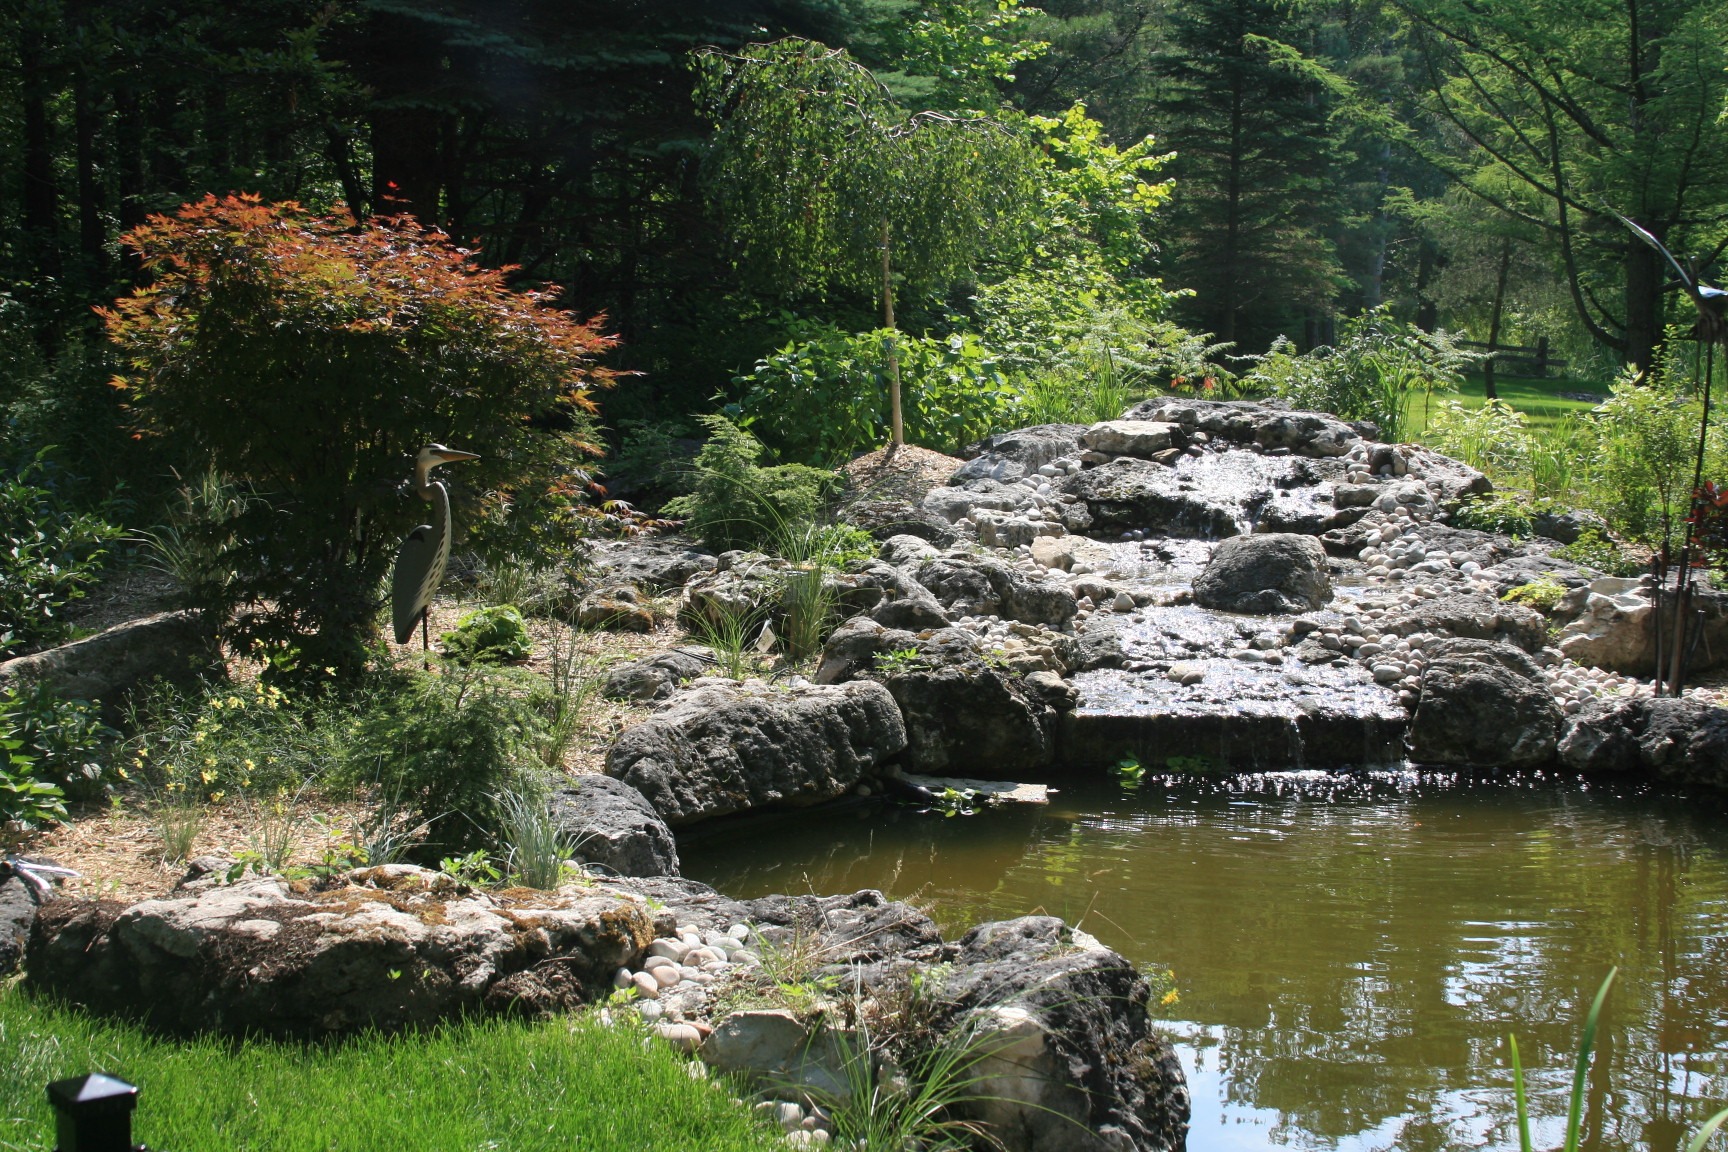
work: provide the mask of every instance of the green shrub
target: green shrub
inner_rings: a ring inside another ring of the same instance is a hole
[[[1461,384],[1463,370],[1478,358],[1460,348],[1455,337],[1443,331],[1427,333],[1394,318],[1384,306],[1345,321],[1336,344],[1298,354],[1288,340],[1281,337],[1265,355],[1254,359],[1252,371],[1243,377],[1244,386],[1281,398],[1296,407],[1333,413],[1348,420],[1374,420],[1385,442],[1399,442],[1409,435],[1409,406],[1418,394],[1429,400],[1436,392],[1454,391]]]
[[[1594,506],[1618,535],[1657,550],[1678,550],[1689,508],[1702,411],[1701,401],[1689,392],[1691,380],[1677,353],[1663,352],[1654,370],[1641,376],[1629,370],[1612,385],[1613,395],[1592,413],[1596,482],[1589,488]],[[1712,430],[1707,445],[1705,475],[1722,475],[1724,454],[1720,427]]]
[[[976,336],[964,332],[941,338],[878,330],[850,335],[831,325],[799,324],[791,341],[734,382],[743,390],[736,409],[739,424],[775,446],[785,458],[815,464],[837,463],[887,443],[888,349],[893,340],[899,355],[906,442],[951,453],[1008,423],[1016,397],[1000,367]]]
[[[8,719],[0,715],[0,825],[15,822],[26,830],[65,819],[64,794],[60,788],[38,776],[35,759],[24,749],[25,742]]]
[[[346,777],[355,784],[375,784],[381,794],[397,798],[427,834],[416,855],[425,860],[494,844],[501,823],[498,796],[537,771],[537,749],[543,737],[543,719],[523,674],[475,665],[409,674],[395,693],[378,695],[358,718],[343,751]]]
[[[90,799],[102,792],[104,777],[103,764],[106,750],[117,734],[101,720],[96,703],[61,698],[45,685],[36,683],[0,688],[0,726],[11,732],[11,738],[22,742],[16,751],[32,759],[34,776],[58,787],[70,799]]]
[[[786,525],[816,522],[824,502],[839,484],[834,474],[798,464],[764,467],[757,463],[765,450],[759,440],[723,416],[715,414],[700,418],[710,437],[696,458],[696,480],[692,492],[666,504],[666,514],[685,518],[691,531],[710,547],[720,550],[753,547],[766,542]]]
[[[1568,591],[1567,587],[1548,577],[1544,577],[1509,590],[1501,597],[1503,601],[1527,606],[1545,614],[1551,612]]]
[[[187,692],[164,685],[130,709],[126,727],[132,731],[130,772],[140,774],[144,784],[177,801],[189,797],[218,799],[231,794],[297,792],[311,781],[331,782],[331,769],[342,761],[344,749],[367,698],[303,691],[292,694],[260,680],[246,686],[213,685],[202,691]]]
[[[441,639],[445,655],[461,663],[484,662],[505,663],[525,661],[531,655],[532,645],[522,613],[511,604],[487,607],[468,612],[461,617],[455,630],[442,634]]]
[[[1494,399],[1477,408],[1469,408],[1456,401],[1442,401],[1428,425],[1424,438],[1438,450],[1475,468],[1496,479],[1527,473],[1532,443],[1524,415],[1502,401]]]
[[[1647,569],[1647,563],[1624,550],[1592,525],[1584,529],[1573,543],[1553,550],[1552,555],[1611,575],[1624,577],[1637,575]]]
[[[1532,510],[1528,503],[1513,493],[1498,492],[1466,499],[1452,515],[1451,522],[1454,527],[1528,538],[1534,533]]]
[[[84,596],[101,572],[109,544],[123,533],[98,513],[73,509],[59,492],[58,474],[46,449],[18,471],[0,482],[0,655],[12,649],[30,649],[62,641],[71,631],[62,614],[67,604]]]

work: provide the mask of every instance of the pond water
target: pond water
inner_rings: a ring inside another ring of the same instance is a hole
[[[1178,999],[1165,1011],[1193,1093],[1192,1152],[1279,1147],[1332,1150],[1517,1148],[1506,1034],[1515,1031],[1532,1084],[1536,1145],[1556,1148],[1563,1139],[1572,1057],[1588,1003],[1609,967],[1620,966],[1588,1085],[1585,1148],[1677,1150],[1728,1095],[1728,820],[1719,801],[1556,780],[1495,781],[1389,774],[1262,773],[1225,780],[1148,778],[1139,788],[1064,789],[1048,807],[1001,809],[951,818],[902,810],[802,818],[680,846],[686,874],[736,896],[875,888],[926,907],[950,936],[977,921],[1043,911],[1079,924],[1137,963],[1173,973]]]

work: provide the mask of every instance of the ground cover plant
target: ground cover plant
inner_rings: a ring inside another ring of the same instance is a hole
[[[0,990],[0,1150],[34,1152],[53,1146],[53,1120],[43,1091],[46,1082],[98,1069],[128,1079],[142,1088],[133,1137],[151,1146],[185,1152],[228,1152],[247,1148],[280,1152],[373,1152],[384,1147],[447,1152],[499,1147],[521,1152],[585,1149],[699,1148],[721,1152],[756,1152],[785,1146],[745,1110],[731,1103],[725,1086],[688,1076],[685,1063],[663,1044],[648,1044],[627,1012],[611,1028],[595,1013],[543,1023],[498,1020],[448,1024],[427,1033],[392,1037],[369,1035],[326,1045],[156,1037],[131,1024],[101,1020],[31,998],[14,988]]]

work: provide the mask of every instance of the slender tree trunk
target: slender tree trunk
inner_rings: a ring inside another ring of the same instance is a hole
[[[1490,400],[1498,399],[1495,375],[1495,355],[1498,349],[1502,324],[1504,298],[1509,276],[1511,257],[1511,241],[1509,237],[1502,240],[1495,290],[1492,304],[1488,346],[1488,356],[1484,363],[1484,375],[1485,397]]]
[[[92,287],[103,286],[106,279],[106,231],[102,217],[103,199],[96,145],[96,136],[99,121],[92,81],[86,69],[80,66],[74,78],[74,114],[75,156],[78,202],[79,247]]]
[[[1242,269],[1238,267],[1239,261],[1243,187],[1242,169],[1244,158],[1244,98],[1239,67],[1231,76],[1229,143],[1226,182],[1226,223],[1222,259],[1222,322],[1218,336],[1221,341],[1233,344],[1237,338]]]
[[[1438,307],[1431,294],[1432,282],[1438,267],[1438,253],[1432,241],[1425,238],[1419,242],[1418,266],[1415,290],[1417,301],[1415,325],[1423,332],[1432,333],[1438,325]]]
[[[891,233],[889,221],[885,216],[882,221],[882,291],[884,326],[890,332],[888,350],[891,428],[890,455],[904,443],[900,369],[895,323],[891,277]]]
[[[1629,247],[1626,269],[1625,306],[1625,355],[1641,372],[1649,369],[1662,336],[1662,294],[1664,271],[1660,256],[1646,245],[1634,242]]]

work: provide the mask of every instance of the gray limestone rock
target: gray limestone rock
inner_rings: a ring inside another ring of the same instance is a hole
[[[785,688],[706,681],[678,695],[647,720],[622,734],[607,753],[605,771],[640,791],[667,824],[676,827],[719,816],[774,805],[802,805],[841,796],[906,746],[906,731],[892,696],[881,685],[870,683]]]
[[[1595,701],[1568,721],[1558,749],[1562,764],[1576,771],[1592,774],[1646,773],[1670,782],[1728,792],[1728,711],[1693,699],[1633,698]]]
[[[109,720],[118,720],[120,699],[134,686],[159,678],[182,684],[193,683],[217,665],[220,655],[213,628],[202,615],[188,610],[162,613],[127,622],[90,637],[44,651],[0,662],[0,683],[15,680],[37,680],[48,684],[61,698],[103,701]]]
[[[1080,450],[1079,441],[1088,426],[1077,424],[1051,424],[1034,426],[990,436],[972,447],[973,457],[950,478],[950,485],[962,485],[974,480],[1014,481],[1059,458],[1077,455]]]
[[[1204,607],[1235,612],[1270,614],[1310,611],[1324,606],[1332,597],[1325,550],[1313,536],[1286,533],[1275,533],[1226,539],[1215,548],[1205,569],[1193,582],[1194,601]]]
[[[322,1037],[375,1028],[387,1032],[420,1027],[467,1013],[546,1014],[609,995],[615,969],[640,955],[654,937],[655,917],[641,898],[581,888],[559,893],[484,893],[438,873],[401,864],[361,869],[329,885],[296,889],[276,876],[199,886],[125,907],[113,901],[58,900],[41,909],[32,931],[26,962],[28,987],[80,1006],[143,1019],[150,1026],[172,1032],[216,1031],[231,1035]]]
[[[601,866],[607,873],[625,876],[677,876],[680,870],[677,849],[671,831],[640,792],[623,781],[601,775],[580,776],[572,786],[553,792],[548,804],[556,827],[574,843],[574,858],[585,864]]]
[[[659,591],[681,587],[692,575],[716,569],[718,563],[714,554],[677,537],[637,537],[632,539],[594,542],[590,547],[587,561],[610,582],[631,584],[642,588]]]
[[[702,676],[713,664],[713,653],[709,648],[692,647],[671,650],[618,666],[608,674],[602,686],[602,693],[611,699],[648,701],[662,699],[671,695],[681,683]]]
[[[1423,672],[1418,703],[1405,739],[1411,759],[1420,763],[1525,768],[1540,767],[1554,760],[1562,714],[1558,704],[1531,658],[1512,645],[1479,640],[1455,639],[1428,646],[1429,661]]]
[[[954,950],[952,970],[935,993],[949,1020],[976,1036],[984,1056],[972,1073],[980,1081],[964,1108],[986,1124],[1005,1147],[1023,1152],[1176,1152],[1184,1147],[1190,1109],[1187,1087],[1175,1051],[1150,1021],[1146,981],[1125,958],[1051,916],[1031,916],[978,925],[963,936]]]

